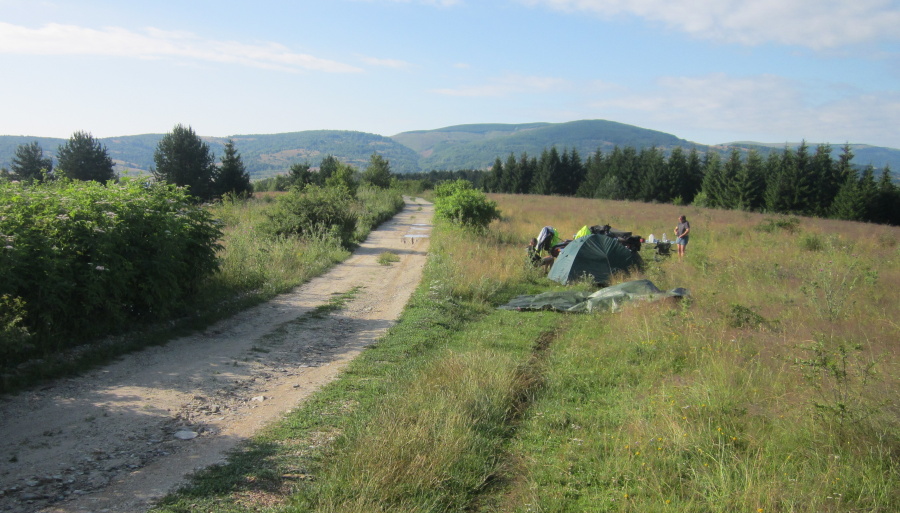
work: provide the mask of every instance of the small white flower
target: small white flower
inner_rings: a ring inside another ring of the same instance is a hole
[[[99,265],[95,267],[96,270],[100,271],[104,271],[107,269],[103,266]]]

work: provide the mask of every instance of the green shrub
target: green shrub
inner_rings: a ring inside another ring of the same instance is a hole
[[[826,242],[820,234],[810,233],[801,235],[798,241],[800,247],[807,251],[815,252],[824,250],[826,247]]]
[[[270,215],[264,229],[272,235],[295,236],[306,238],[328,236],[335,237],[346,248],[353,243],[358,218],[354,212],[354,200],[349,190],[344,187],[320,187],[316,185],[309,185],[301,189],[294,188],[287,194],[279,197],[276,207]]]
[[[0,183],[0,295],[8,306],[15,305],[15,318],[3,318],[2,345],[9,353],[11,336],[20,337],[27,331],[29,342],[37,350],[52,351],[119,330],[135,321],[163,318],[184,307],[201,282],[219,268],[216,253],[221,232],[218,225],[206,211],[195,205],[185,191],[170,185],[124,179],[119,183],[100,184],[92,181],[59,181],[47,184],[24,185],[15,183]]]
[[[393,189],[383,189],[374,187],[362,186],[357,190],[356,197],[358,201],[357,214],[358,219],[356,239],[360,242],[368,235],[370,231],[391,218],[404,207],[405,203],[399,190]]]
[[[794,233],[799,227],[800,223],[800,219],[796,217],[788,217],[782,216],[777,218],[768,218],[757,226],[757,230],[766,233],[772,233],[778,230],[783,230],[789,233]]]
[[[500,218],[500,212],[495,202],[488,200],[483,192],[473,189],[469,182],[461,179],[453,182],[444,182],[435,189],[435,216],[463,226],[484,230],[493,220]]]

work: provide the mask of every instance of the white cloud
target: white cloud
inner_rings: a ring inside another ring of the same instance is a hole
[[[394,69],[407,69],[413,66],[410,62],[394,59],[387,59],[364,56],[360,56],[360,59],[365,63],[371,66],[391,68]]]
[[[131,58],[154,59],[174,57],[213,62],[236,64],[252,67],[293,72],[307,70],[336,73],[359,72],[359,68],[338,62],[292,51],[283,45],[272,42],[254,44],[206,39],[188,32],[176,32],[150,28],[137,32],[122,28],[110,27],[99,30],[71,25],[51,24],[35,29],[0,22],[0,53],[27,55],[98,55]]]
[[[427,5],[432,5],[442,7],[450,7],[462,4],[464,0],[355,0],[357,1],[370,2],[387,1],[395,3],[413,3]]]
[[[622,15],[631,15],[657,22],[699,38],[749,45],[772,43],[801,46],[818,50],[831,49],[859,43],[900,40],[900,6],[893,0],[607,0],[518,0],[526,5],[543,5],[565,12],[588,12],[607,18]]]
[[[788,142],[804,138],[808,141],[841,144],[845,142],[877,144],[900,148],[900,134],[895,120],[900,119],[900,93],[891,91],[871,92],[847,91],[845,85],[836,84],[816,100],[806,92],[810,89],[804,84],[773,75],[737,77],[716,73],[703,76],[661,78],[648,90],[627,92],[608,86],[594,93],[602,98],[590,104],[599,117],[632,120],[636,124],[666,131],[682,136],[687,132],[701,133],[712,139],[697,142],[716,143],[737,139],[755,139],[764,142]]]
[[[551,77],[526,76],[516,75],[506,75],[506,76],[490,79],[488,83],[478,85],[455,88],[444,88],[432,90],[436,93],[450,96],[471,97],[502,97],[517,94],[537,93],[559,91],[567,86],[567,80]]]

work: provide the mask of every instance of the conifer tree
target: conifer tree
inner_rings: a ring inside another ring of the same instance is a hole
[[[812,187],[813,191],[810,212],[818,216],[826,216],[829,211],[842,182],[833,159],[831,146],[827,144],[820,144],[817,148],[816,152],[812,159],[811,165]]]
[[[90,133],[79,131],[73,134],[67,142],[59,147],[57,154],[57,174],[72,179],[85,181],[90,180],[105,182],[115,178],[114,165],[106,147],[99,142]]]
[[[514,192],[524,194],[531,190],[537,166],[537,162],[535,157],[529,157],[527,152],[523,152],[519,158],[517,168],[519,175],[518,183],[516,191]]]
[[[505,163],[502,167],[502,191],[508,193],[516,193],[520,191],[522,176],[514,154],[510,153],[507,158]]]
[[[222,196],[226,194],[232,194],[238,196],[244,196],[252,193],[252,187],[249,174],[246,169],[241,156],[237,151],[232,140],[229,139],[225,144],[224,155],[221,160],[221,166],[219,170],[215,184],[215,188],[218,196]]]
[[[11,162],[11,178],[15,180],[29,181],[42,181],[46,175],[48,178],[53,169],[52,157],[44,157],[41,145],[36,141],[31,143],[19,145]]]
[[[764,188],[764,164],[761,156],[756,149],[749,150],[746,162],[742,165],[735,178],[734,189],[734,208],[750,211],[759,209],[762,203],[762,196]]]
[[[683,149],[679,146],[673,148],[666,163],[667,173],[668,178],[671,183],[670,199],[680,203],[684,203],[687,196],[693,197],[693,193],[689,189],[688,166],[688,162]]]
[[[602,151],[598,148],[592,156],[589,156],[585,164],[585,177],[576,193],[578,197],[591,198],[596,197],[598,187],[603,178],[604,168],[604,157]]]
[[[892,183],[890,168],[887,164],[883,169],[878,184],[877,194],[875,204],[875,211],[872,220],[876,222],[894,225],[900,225],[900,189]]]
[[[863,201],[859,183],[855,172],[851,170],[851,174],[847,178],[840,189],[831,207],[831,216],[837,219],[848,220],[862,220],[866,213],[866,206]]]
[[[167,134],[159,141],[154,156],[156,167],[152,172],[157,180],[183,187],[188,187],[188,192],[199,200],[204,201],[211,200],[216,191],[214,184],[217,178],[218,170],[215,165],[215,158],[208,144],[200,139],[190,126],[179,124],[174,127],[173,131]]]
[[[692,203],[695,196],[701,190],[703,178],[703,170],[702,161],[696,147],[692,147],[688,157],[687,177],[682,191],[684,204]]]
[[[710,151],[705,155],[704,176],[702,184],[702,191],[706,197],[706,206],[711,207],[723,207],[723,191],[720,190],[722,181],[721,178],[722,170],[721,159],[718,153]]]
[[[640,167],[642,173],[640,187],[639,198],[646,202],[668,202],[671,198],[671,189],[672,185],[669,179],[668,170],[666,165],[664,156],[658,148],[653,147],[642,149],[639,155]]]
[[[482,183],[483,191],[496,193],[499,192],[503,192],[501,184],[503,180],[504,169],[501,161],[499,157],[496,157],[493,165],[488,173],[484,177]]]

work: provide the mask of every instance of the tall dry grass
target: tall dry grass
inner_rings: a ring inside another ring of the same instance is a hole
[[[564,235],[585,225],[604,224],[646,236],[674,228],[678,215],[685,214],[693,227],[686,258],[653,259],[645,253],[646,270],[618,280],[648,277],[661,288],[687,287],[693,296],[679,305],[637,305],[618,315],[581,319],[557,343],[547,379],[548,388],[521,434],[516,453],[531,462],[508,496],[520,498],[506,505],[509,511],[652,511],[668,508],[677,511],[889,511],[900,506],[898,456],[900,452],[900,356],[896,342],[900,337],[900,232],[898,228],[837,221],[624,202],[493,195],[504,213],[501,230],[528,238],[550,224]]]

